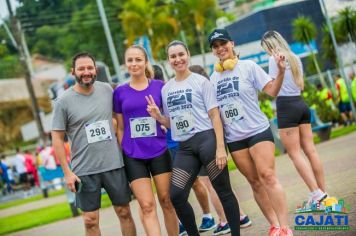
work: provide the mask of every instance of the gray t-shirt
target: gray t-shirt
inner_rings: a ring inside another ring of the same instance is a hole
[[[80,94],[70,87],[55,103],[52,126],[52,130],[58,130],[65,131],[69,138],[71,145],[72,158],[71,163],[73,172],[79,176],[100,173],[123,167],[123,161],[121,152],[119,149],[112,122],[113,93],[110,85],[102,82],[96,81],[94,84],[94,91],[89,95]]]
[[[214,128],[208,115],[208,111],[218,106],[216,99],[215,91],[210,81],[206,78],[193,72],[189,77],[182,81],[177,81],[173,78],[166,83],[162,90],[163,108],[164,114],[170,118],[170,121],[172,133],[172,139],[176,141],[185,141],[197,133]]]
[[[261,67],[251,60],[239,60],[232,71],[227,70],[220,73],[215,71],[211,76],[211,80],[217,92],[217,100],[219,104],[221,117],[223,121],[225,132],[225,136],[228,143],[241,140],[250,137],[266,130],[269,126],[269,122],[266,116],[261,112],[258,101],[258,91],[262,91],[264,87],[271,79]]]
[[[291,71],[289,63],[286,63],[286,68],[282,85],[280,90],[278,94],[278,96],[298,96],[301,94],[301,90],[296,84],[294,81],[292,71]],[[275,57],[270,57],[269,60],[269,75],[274,79],[276,79],[278,75],[279,70],[274,58]],[[298,66],[301,72],[303,72],[302,64],[300,60],[300,58],[295,55],[293,55],[297,58],[298,62]]]

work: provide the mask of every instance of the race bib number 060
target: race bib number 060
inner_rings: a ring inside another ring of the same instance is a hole
[[[108,120],[101,120],[103,121],[98,121],[90,124],[86,124],[85,127],[88,143],[93,143],[101,141],[110,140],[112,139],[112,137]]]
[[[171,124],[172,129],[174,129],[176,135],[179,136],[190,133],[190,132],[194,130],[194,124],[195,126],[194,117],[192,114],[192,113],[187,112],[185,113],[173,116],[172,119],[172,126]]]
[[[140,117],[136,118],[130,118],[130,124],[131,138],[149,137],[156,136],[157,136],[156,120],[154,118],[150,117]]]
[[[239,101],[235,101],[235,102],[222,105],[221,104],[220,111],[221,109],[221,114],[223,118],[225,124],[231,124],[234,122],[236,122],[243,119],[244,114],[242,106],[240,102]]]

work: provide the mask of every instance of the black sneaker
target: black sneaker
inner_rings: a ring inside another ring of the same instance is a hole
[[[252,222],[247,215],[241,220],[240,221],[240,228],[245,228],[251,225],[252,223]]]
[[[179,224],[179,236],[182,236],[187,234],[187,232],[183,225],[180,223]]]
[[[214,231],[213,234],[213,236],[218,235],[223,235],[229,233],[231,232],[229,231],[231,231],[229,226],[227,222],[223,227],[220,223]]]
[[[202,220],[202,222],[200,226],[199,227],[199,232],[204,232],[209,231],[215,228],[216,228],[216,224],[215,223],[214,218],[203,217]]]

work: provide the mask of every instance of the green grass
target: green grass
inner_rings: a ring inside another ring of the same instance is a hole
[[[331,139],[346,135],[355,131],[356,131],[356,124],[353,124],[355,125],[345,127],[338,129],[332,130],[330,137]]]
[[[330,139],[332,139],[346,135],[355,131],[356,131],[356,124],[353,125],[334,129],[333,128],[330,135]],[[320,141],[319,137],[315,135],[314,138],[314,142],[317,143],[315,144],[320,143]]]
[[[43,195],[41,194],[42,195],[38,195],[24,199],[20,199],[9,202],[3,203],[0,206],[0,210],[1,210],[12,207],[21,205],[32,202],[37,201],[41,199],[43,199]],[[52,197],[64,194],[66,192],[63,190],[57,190],[53,191],[50,191],[49,193],[49,197]]]
[[[62,203],[56,204],[51,206],[42,208],[11,216],[0,218],[0,235],[4,235],[8,233],[14,232],[27,229],[46,224],[71,217],[71,212],[68,203]]]
[[[48,224],[54,222],[72,217],[71,211],[68,203],[60,203],[34,210],[23,213],[2,218],[0,218],[0,235],[4,235],[9,233],[27,229],[42,225]],[[102,195],[101,207],[104,208],[111,206],[111,202],[107,194]]]

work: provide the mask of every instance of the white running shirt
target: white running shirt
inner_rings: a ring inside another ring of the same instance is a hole
[[[218,106],[218,105],[214,88],[210,81],[206,78],[193,72],[189,77],[182,81],[177,81],[173,78],[167,82],[162,89],[163,109],[165,116],[169,117],[172,133],[172,139],[175,141],[185,141],[197,133],[211,129],[213,129],[212,123],[208,115],[208,111]]]
[[[227,70],[220,73],[215,71],[211,76],[211,80],[216,90],[218,105],[219,103],[221,117],[224,125],[225,133],[225,137],[228,143],[242,140],[255,135],[266,130],[269,126],[269,122],[267,118],[260,109],[258,101],[258,91],[262,91],[266,84],[272,80],[265,71],[254,62],[250,60],[239,60],[232,71]]]
[[[292,72],[290,68],[289,63],[286,63],[286,68],[284,77],[282,85],[280,90],[278,94],[278,96],[298,96],[301,94],[301,90],[296,84],[294,81]],[[276,79],[279,71],[278,67],[273,56],[269,58],[269,75],[274,79]],[[302,64],[299,57],[296,56],[298,63],[299,68],[303,75],[303,71]]]

